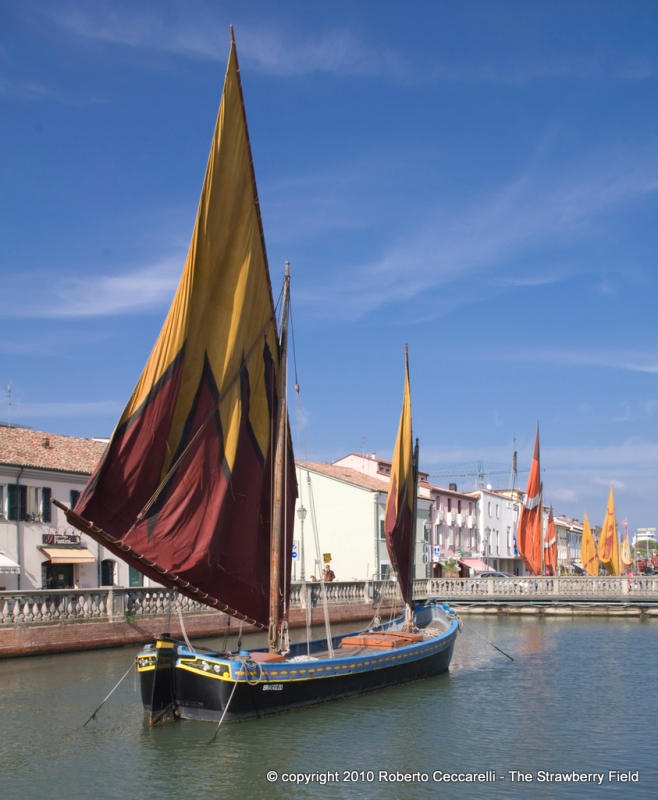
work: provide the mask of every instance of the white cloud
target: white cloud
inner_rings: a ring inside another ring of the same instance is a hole
[[[62,402],[40,403],[27,403],[12,408],[12,419],[17,421],[28,420],[36,418],[59,418],[106,417],[117,418],[124,408],[120,403],[112,401],[101,401],[99,402]]]
[[[652,150],[633,152],[596,152],[576,165],[566,162],[559,173],[541,173],[536,168],[513,180],[489,197],[455,209],[435,208],[422,225],[388,248],[375,261],[349,265],[349,280],[345,270],[334,270],[335,282],[304,293],[306,301],[325,308],[328,313],[346,318],[358,318],[379,307],[411,300],[428,291],[448,287],[463,279],[470,279],[468,291],[462,292],[462,303],[476,300],[484,285],[504,287],[555,282],[586,268],[577,264],[531,269],[527,264],[538,257],[544,260],[546,248],[569,243],[587,235],[592,225],[603,216],[655,193],[658,188],[658,160]]]
[[[6,302],[2,307],[2,314],[7,317],[63,319],[133,314],[167,307],[171,302],[180,278],[183,263],[175,257],[155,265],[120,274],[83,277],[73,276],[58,278],[57,283],[49,285],[50,298],[41,299],[45,293],[42,288],[39,293],[40,300],[33,300],[30,287],[35,281],[35,276],[23,275],[13,280],[21,286],[12,289],[8,296],[26,298],[19,304]]]
[[[552,363],[575,366],[594,366],[653,374],[658,373],[658,355],[651,351],[586,348],[564,348],[545,349],[541,348],[529,350],[519,349],[509,353],[506,357],[513,360]],[[624,421],[641,416],[639,406],[632,411],[628,406],[612,421]],[[652,415],[655,401],[647,401],[642,404],[643,418]]]
[[[182,57],[223,61],[227,55],[229,39],[229,17],[214,5],[193,4],[193,8],[168,4],[149,8],[97,2],[87,6],[59,4],[44,12],[57,25],[78,38],[125,47],[159,51]],[[284,77],[316,72],[332,73],[339,76],[401,74],[407,71],[402,58],[389,48],[373,48],[366,46],[350,29],[337,29],[306,36],[295,33],[295,45],[291,47],[291,35],[274,24],[246,24],[235,24],[241,62],[260,72]]]

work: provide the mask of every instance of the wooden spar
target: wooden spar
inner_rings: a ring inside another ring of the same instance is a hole
[[[281,326],[278,398],[279,403],[275,452],[273,502],[270,548],[270,592],[268,644],[270,654],[278,652],[279,592],[281,565],[281,543],[284,520],[284,504],[286,499],[284,457],[287,446],[287,355],[290,275],[288,261],[285,261]]]
[[[416,437],[412,464],[413,474],[413,489],[414,493],[413,498],[412,527],[410,541],[409,567],[408,582],[408,590],[409,596],[405,599],[406,603],[405,612],[405,629],[410,630],[414,625],[414,614],[413,591],[415,568],[415,540],[417,520],[418,473],[419,461],[419,441]]]

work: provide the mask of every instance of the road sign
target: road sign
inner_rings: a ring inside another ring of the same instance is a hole
[[[433,546],[433,554],[432,558],[433,562],[438,562],[440,559],[441,547],[437,545]]]
[[[295,560],[299,560],[299,541],[297,540],[293,540],[292,547],[292,560],[297,561]]]
[[[329,553],[324,553],[323,555],[323,559],[325,564],[329,564],[331,561],[331,554]]]

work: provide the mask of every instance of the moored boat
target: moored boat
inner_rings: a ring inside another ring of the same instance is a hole
[[[376,628],[332,637],[333,658],[328,655],[327,639],[291,644],[289,653],[277,661],[270,661],[266,650],[243,651],[239,653],[195,652],[183,643],[162,639],[141,651],[137,658],[143,706],[155,723],[168,717],[197,720],[218,721],[226,711],[225,720],[230,721],[262,716],[300,708],[385,688],[437,675],[449,668],[458,631],[458,620],[447,605],[436,603],[415,610],[417,632],[410,634],[404,631],[404,617]]]
[[[287,353],[290,273],[287,263],[280,303],[273,302],[236,50],[232,41],[223,93],[190,250],[176,295],[158,340],[101,461],[73,510],[60,505],[70,522],[160,585],[268,632],[267,650],[196,653],[191,645],[163,636],[137,656],[143,702],[153,724],[172,718],[240,719],[311,705],[435,675],[448,669],[458,629],[454,613],[440,603],[417,608],[412,598],[418,471],[418,440],[413,447],[408,357],[406,361],[404,400],[392,465],[385,523],[386,542],[405,606],[404,618],[336,638],[327,631],[326,639],[302,645],[289,644],[288,627],[294,508],[297,490],[287,408]]]

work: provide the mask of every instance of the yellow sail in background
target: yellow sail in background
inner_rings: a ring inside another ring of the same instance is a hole
[[[620,575],[619,547],[615,514],[613,487],[610,491],[606,516],[598,544],[598,554],[601,563],[610,575]]]
[[[581,560],[583,568],[588,575],[595,576],[599,574],[599,560],[593,534],[588,520],[587,513],[584,517],[583,531],[581,543]]]
[[[627,525],[625,521],[623,521],[622,524],[625,530],[625,535],[622,543],[620,559],[622,568],[626,569],[626,568],[630,567],[632,562],[631,557],[629,544],[628,537],[628,529]]]

